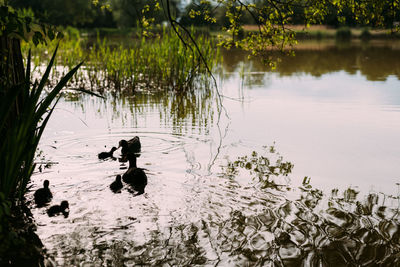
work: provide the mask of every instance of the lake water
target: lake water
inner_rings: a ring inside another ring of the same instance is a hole
[[[124,93],[105,93],[106,100],[86,95],[66,94],[60,101],[50,121],[40,144],[43,171],[34,174],[32,190],[36,190],[48,178],[54,203],[69,200],[70,216],[48,217],[44,209],[32,208],[38,227],[38,233],[48,251],[49,259],[57,265],[172,265],[221,265],[297,266],[301,263],[312,265],[353,264],[380,262],[394,264],[400,262],[383,256],[398,253],[398,245],[381,245],[400,240],[397,198],[400,179],[400,147],[397,140],[400,135],[400,43],[395,41],[366,43],[309,42],[302,44],[296,52],[296,57],[284,58],[275,71],[269,71],[256,60],[247,60],[246,55],[238,51],[224,51],[223,69],[217,77],[222,104],[218,105],[218,95],[201,91],[181,98],[165,92],[148,93],[140,92],[132,96]],[[97,153],[108,150],[122,140],[138,135],[143,147],[137,164],[146,170],[149,180],[144,195],[134,196],[126,185],[119,194],[112,193],[109,187],[115,176],[124,172],[127,165],[116,160],[98,160]],[[295,165],[289,177],[273,176],[284,187],[262,187],[244,167],[233,174],[227,172],[228,163],[250,154],[253,150],[274,161],[280,155]],[[311,178],[312,189],[301,184],[305,176]],[[335,244],[350,232],[354,237],[339,245]],[[378,232],[382,239],[369,236],[369,231]],[[274,145],[275,153],[262,148]],[[45,162],[52,162],[50,168],[44,168]],[[342,193],[331,193],[336,188]]]

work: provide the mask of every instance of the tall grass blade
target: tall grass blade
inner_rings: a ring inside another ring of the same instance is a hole
[[[59,93],[77,71],[82,64],[80,63],[64,76],[50,92],[43,96],[44,89],[49,78],[50,72],[55,60],[57,50],[57,46],[39,84],[31,86],[30,82],[31,70],[31,54],[29,51],[28,56],[24,82],[16,86],[8,88],[4,88],[0,102],[0,136],[3,140],[0,143],[0,192],[8,199],[21,199],[25,192],[28,183],[35,167],[34,158],[39,141],[59,99]],[[12,112],[13,106],[21,99],[23,104],[16,117]],[[52,106],[52,102],[57,99]]]

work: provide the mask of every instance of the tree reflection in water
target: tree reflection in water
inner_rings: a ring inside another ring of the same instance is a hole
[[[329,73],[343,71],[353,75],[359,73],[370,81],[383,81],[387,80],[389,76],[393,75],[400,79],[400,58],[398,40],[392,40],[368,42],[349,42],[319,41],[311,40],[313,41],[302,41],[294,48],[296,56],[283,56],[283,54],[277,51],[272,53],[272,58],[278,62],[276,69],[272,71],[277,73],[281,77],[298,75],[299,73],[312,75],[314,77],[319,77]],[[256,58],[245,61],[249,54],[238,49],[239,50],[222,50],[223,59],[223,66],[225,71],[224,78],[228,78],[241,70],[246,72],[243,78],[246,87],[265,85],[265,76],[272,70]]]
[[[85,244],[79,235],[62,241],[63,251],[67,255],[57,255],[69,259],[71,265],[87,261],[94,263],[116,266],[133,265],[170,265],[188,266],[197,265],[250,266],[400,266],[399,196],[371,193],[360,200],[357,190],[350,188],[341,193],[338,189],[333,189],[329,196],[324,196],[322,191],[311,186],[309,178],[305,177],[301,186],[295,190],[290,188],[287,178],[293,166],[290,162],[286,162],[272,147],[264,147],[270,156],[255,152],[248,156],[239,157],[236,161],[229,161],[222,173],[223,179],[240,179],[240,176],[250,175],[271,198],[271,205],[265,205],[256,213],[243,210],[231,210],[228,219],[220,220],[210,215],[195,223],[181,224],[177,221],[166,229],[152,229],[146,235],[146,241],[142,242],[131,239],[117,241],[111,237],[92,239],[93,244]],[[92,236],[99,235],[95,228],[91,228]],[[294,199],[287,195],[296,192]]]

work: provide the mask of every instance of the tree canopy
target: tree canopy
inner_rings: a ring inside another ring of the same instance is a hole
[[[10,0],[5,2],[13,7],[31,9],[37,18],[54,25],[71,25],[83,27],[92,27],[97,26],[93,22],[100,22],[102,18],[107,17],[107,21],[103,21],[102,26],[114,27],[116,25],[123,27],[138,26],[137,22],[145,16],[151,16],[155,18],[154,22],[158,23],[167,20],[166,13],[163,8],[167,6],[173,10],[176,19],[187,25],[222,27],[226,27],[232,24],[258,24],[263,22],[300,24],[309,23],[321,23],[333,26],[345,25],[356,26],[360,25],[365,26],[392,28],[400,19],[399,0],[355,0],[351,1],[345,0],[242,0],[194,0],[188,1],[166,0],[78,0],[74,1],[56,0]]]

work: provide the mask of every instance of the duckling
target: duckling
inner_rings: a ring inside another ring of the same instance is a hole
[[[35,202],[38,207],[44,206],[46,204],[51,201],[52,197],[52,194],[49,188],[49,181],[47,180],[46,179],[43,183],[43,188],[38,189],[34,194],[34,198]]]
[[[116,147],[112,147],[110,151],[108,152],[102,152],[98,154],[98,158],[101,159],[105,159],[109,157],[113,157],[113,152],[117,150],[117,148]]]
[[[133,153],[129,153],[128,152],[127,157],[129,161],[129,169],[124,173],[122,177],[123,181],[131,185],[138,193],[139,194],[143,194],[145,188],[147,184],[147,176],[142,168],[137,168],[136,161],[137,156]]]
[[[52,217],[53,216],[57,215],[60,213],[61,213],[65,216],[63,217],[68,217],[69,211],[69,205],[68,201],[64,200],[65,201],[62,201],[60,205],[54,205],[50,207],[47,211],[48,216]]]
[[[123,185],[121,181],[121,175],[117,175],[115,181],[110,184],[110,189],[115,193],[120,192],[121,188],[122,190]]]
[[[124,140],[120,140],[119,143],[119,147],[122,147],[121,152],[122,155],[125,156],[129,153],[140,153],[141,149],[141,145],[140,140],[138,136],[136,136],[128,141]]]

